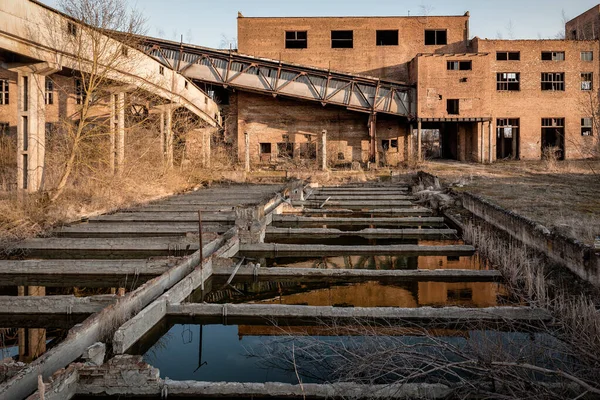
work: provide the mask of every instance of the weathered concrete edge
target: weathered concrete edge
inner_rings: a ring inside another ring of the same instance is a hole
[[[107,329],[120,319],[136,313],[145,307],[191,272],[199,262],[199,251],[185,258],[179,264],[163,274],[147,282],[134,291],[121,298],[115,303],[106,307],[101,311],[91,316],[82,323],[71,329],[65,339],[55,347],[51,349],[27,366],[15,376],[0,386],[0,400],[22,399],[34,392],[37,386],[37,378],[40,373],[45,380],[56,371],[66,366],[78,358],[84,350],[96,342],[101,341],[106,333]],[[214,252],[219,239],[215,239],[206,246],[206,252]]]
[[[455,321],[503,321],[507,320],[522,321],[551,321],[551,316],[546,310],[529,307],[499,307],[477,308],[448,307],[440,308],[425,307],[415,308],[395,308],[391,307],[371,308],[349,308],[325,306],[272,305],[252,304],[201,304],[187,303],[185,304],[167,304],[167,315],[179,316],[244,317],[309,318],[333,318],[338,319],[353,318],[400,320],[433,320],[442,322]]]
[[[581,278],[595,285],[600,287],[600,257],[593,248],[575,239],[550,230],[537,222],[514,212],[505,209],[487,199],[469,192],[460,192],[450,189],[451,194],[461,199],[463,207],[473,214],[509,234],[523,243],[545,254],[553,261],[566,267]],[[425,182],[440,180],[433,175],[420,170],[418,177]]]
[[[262,383],[216,382],[186,381],[176,381],[165,379],[163,386],[170,395],[191,396],[207,396],[230,397],[242,396],[265,397],[290,398],[369,398],[378,397],[382,398],[413,399],[423,398],[430,399],[440,399],[445,398],[453,391],[449,387],[441,384],[418,384],[412,383],[400,385],[365,385],[350,383],[320,384],[304,384],[300,385],[270,382]]]
[[[166,315],[167,305],[170,303],[179,303],[189,296],[192,292],[206,281],[212,274],[212,265],[214,257],[220,257],[232,252],[237,252],[239,245],[239,239],[237,235],[238,229],[234,226],[218,241],[218,245],[208,254],[210,258],[205,257],[200,268],[196,267],[191,273],[183,278],[175,285],[155,301],[140,312],[117,329],[113,336],[113,350],[114,354],[123,354]],[[197,255],[197,265],[200,265],[199,254]]]
[[[37,314],[92,314],[101,310],[108,305],[116,301],[118,297],[114,295],[99,295],[84,297],[76,297],[72,295],[57,295],[55,296],[29,296],[25,297],[5,296],[0,296],[0,314],[7,315],[13,315],[28,314],[34,316]]]

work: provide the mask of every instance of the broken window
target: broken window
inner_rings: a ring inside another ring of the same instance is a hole
[[[342,31],[331,31],[331,48],[353,48],[353,30],[344,30]]]
[[[591,51],[583,51],[585,52],[581,52],[581,61],[593,61],[593,52]]]
[[[287,158],[292,159],[293,157],[293,147],[294,149],[293,143],[285,142],[279,142],[281,143],[277,143],[278,157],[279,158]]]
[[[593,90],[593,75],[592,71],[587,73],[581,73],[581,90],[584,91],[589,91]]]
[[[8,135],[9,133],[10,126],[8,122],[0,122],[0,136],[4,135]]]
[[[307,48],[307,31],[285,31],[285,48],[290,49],[302,49]]]
[[[46,105],[50,105],[54,104],[54,84],[52,79],[48,77],[46,77],[45,84],[45,103]]]
[[[561,72],[562,73],[542,73],[541,80],[541,90],[546,91],[565,91],[565,85],[564,78],[565,74]]]
[[[516,51],[517,52],[511,52],[505,51],[503,52],[497,52],[496,55],[496,60],[499,61],[519,61],[520,59],[520,52]]]
[[[384,151],[388,151],[391,149],[397,149],[398,147],[398,140],[396,139],[383,139],[381,142],[382,148]]]
[[[271,154],[271,143],[260,143],[260,154]]]
[[[395,46],[399,44],[398,37],[398,30],[376,30],[376,46]]]
[[[67,31],[70,35],[75,36],[77,35],[77,27],[75,23],[70,21],[68,21],[67,24]]]
[[[300,158],[303,159],[316,159],[316,143],[312,143],[308,142],[310,143],[301,143],[300,146]]]
[[[447,31],[445,30],[425,30],[425,45],[446,45],[447,43]]]
[[[0,82],[0,105],[5,105],[9,104],[9,81],[6,79],[1,79]]]
[[[448,61],[447,64],[447,70],[472,70],[472,61]]]
[[[77,105],[81,105],[82,104],[83,96],[83,91],[82,82],[80,79],[76,79],[75,82],[75,87],[76,103]]]
[[[593,134],[593,119],[590,117],[586,117],[581,119],[581,135],[584,136],[592,136]]]
[[[468,301],[472,300],[473,294],[473,290],[469,288],[463,288],[459,289],[448,289],[447,292],[447,297],[448,301]]]
[[[542,52],[541,57],[542,61],[564,61],[565,59],[565,52]]]
[[[458,115],[459,113],[459,99],[448,99],[447,102],[447,113],[450,115]]]
[[[520,73],[497,73],[497,91],[520,91]]]

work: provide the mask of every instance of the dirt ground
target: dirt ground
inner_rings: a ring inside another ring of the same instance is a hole
[[[451,186],[456,190],[464,190],[478,194],[503,207],[511,210],[567,235],[574,237],[585,243],[592,245],[596,236],[600,236],[600,161],[529,162],[521,161],[503,161],[490,165],[470,164],[451,161],[428,161],[423,164],[420,169],[439,176],[443,183]]]

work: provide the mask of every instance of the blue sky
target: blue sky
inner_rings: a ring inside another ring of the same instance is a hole
[[[245,16],[366,16],[409,15],[422,15],[423,8],[429,9],[429,15],[462,15],[466,10],[471,12],[471,35],[486,38],[522,39],[553,38],[561,30],[563,9],[567,17],[572,18],[598,4],[600,0],[461,0],[457,1],[439,0],[416,0],[411,1],[397,0],[303,0],[294,2],[283,0],[227,0],[223,1],[205,0],[127,0],[133,5],[142,11],[148,21],[147,28],[149,36],[157,36],[178,41],[183,34],[184,41],[208,47],[220,47],[223,37],[232,38],[236,36],[236,22],[237,12],[241,11]],[[42,0],[48,4],[55,7],[60,0]]]

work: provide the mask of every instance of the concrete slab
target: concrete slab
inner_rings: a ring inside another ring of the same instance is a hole
[[[270,243],[263,243],[261,244],[240,244],[240,255],[256,258],[267,257],[267,258],[286,257],[326,257],[340,255],[394,255],[417,256],[432,255],[455,256],[469,256],[475,253],[474,246],[464,245],[430,246],[410,245],[364,246],[340,246],[318,245],[302,245]]]
[[[316,228],[283,228],[268,226],[266,233],[268,238],[294,237],[297,238],[331,238],[347,236],[358,236],[366,238],[395,238],[418,239],[447,239],[456,238],[457,231],[453,229],[374,229],[372,228],[355,231],[342,231],[338,229]]]

